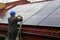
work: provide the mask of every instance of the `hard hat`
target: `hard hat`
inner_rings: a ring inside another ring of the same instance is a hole
[[[16,14],[15,11],[11,11],[10,14],[12,16]]]

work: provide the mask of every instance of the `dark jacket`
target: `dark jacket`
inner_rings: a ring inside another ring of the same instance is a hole
[[[18,19],[15,17],[11,17],[9,18],[8,19],[8,33],[13,33],[14,31],[14,34],[17,30],[17,22],[23,21],[21,20],[23,19]]]

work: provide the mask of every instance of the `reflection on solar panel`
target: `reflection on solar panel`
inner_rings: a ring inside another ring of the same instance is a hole
[[[13,8],[7,12],[5,17],[1,19],[0,18],[0,23],[8,23],[7,20],[7,19],[9,16],[9,14],[8,14],[11,10],[15,10],[18,16],[20,14],[22,17],[23,15],[23,24],[28,25],[32,25],[45,26],[49,26],[60,27],[60,18],[59,20],[60,16],[60,13],[59,15],[60,12],[59,13],[60,8],[60,0],[55,0],[53,1],[48,2],[36,3],[32,4],[20,5]]]

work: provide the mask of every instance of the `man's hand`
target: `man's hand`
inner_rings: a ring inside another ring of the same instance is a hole
[[[22,19],[22,16],[19,15],[14,17],[18,18],[16,19]]]

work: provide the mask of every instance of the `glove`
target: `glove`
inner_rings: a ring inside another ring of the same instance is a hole
[[[22,16],[19,15],[14,17],[18,18],[16,19],[22,19]]]

